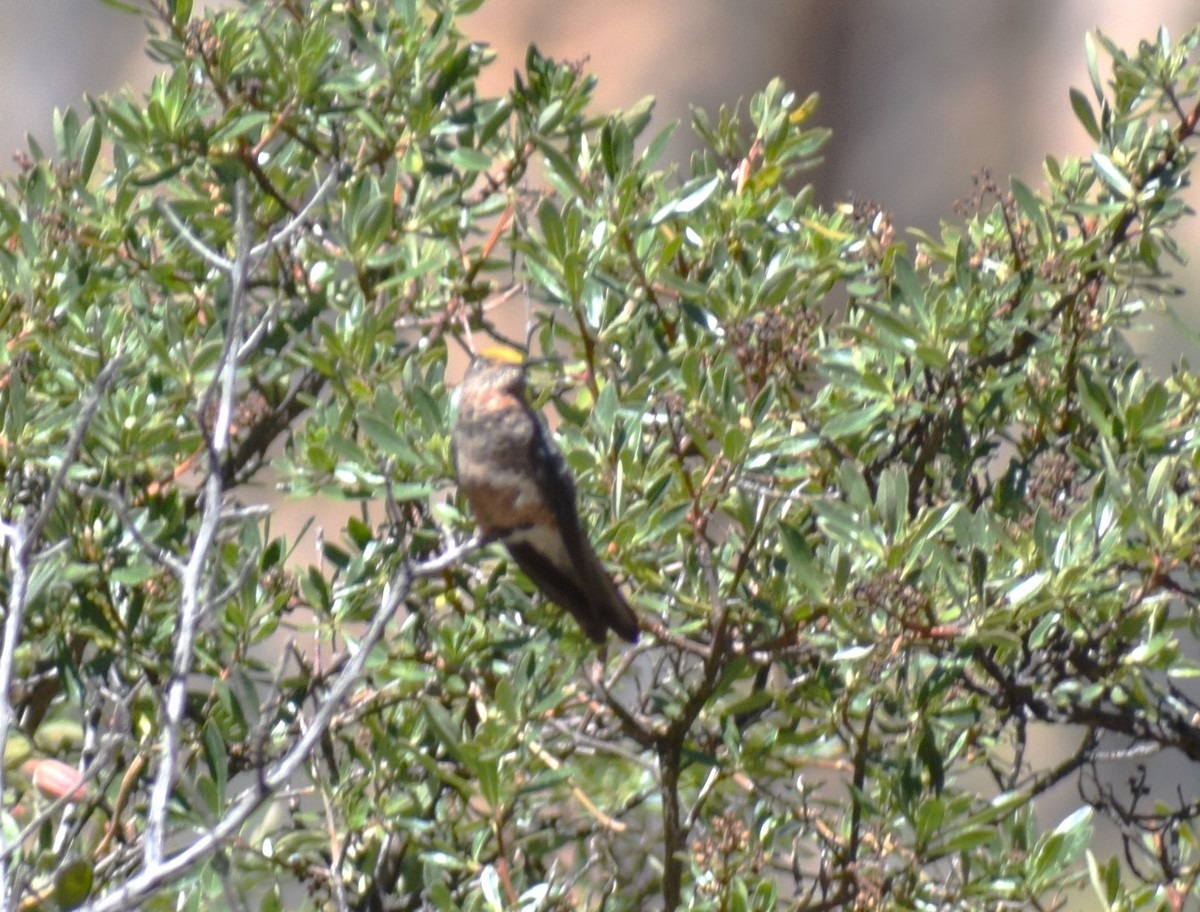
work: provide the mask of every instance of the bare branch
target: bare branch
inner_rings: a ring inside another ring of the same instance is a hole
[[[156,543],[146,538],[138,527],[125,499],[115,492],[99,487],[80,483],[77,487],[78,493],[104,500],[112,509],[124,527],[150,558],[176,576],[183,576],[184,564],[178,557]]]
[[[235,258],[231,274],[230,310],[224,347],[216,376],[202,399],[201,418],[209,411],[209,404],[216,397],[216,417],[206,436],[208,455],[208,469],[202,489],[202,509],[195,537],[181,579],[181,602],[177,622],[177,634],[170,678],[164,703],[162,730],[159,745],[159,765],[151,792],[143,853],[145,868],[153,870],[162,862],[166,832],[166,814],[177,762],[181,729],[186,699],[186,681],[191,668],[200,617],[209,601],[204,597],[205,576],[220,524],[224,495],[221,466],[230,443],[236,393],[238,361],[245,310],[250,248],[244,185],[239,182],[235,188]]]
[[[281,228],[265,240],[249,250],[250,259],[256,263],[264,256],[284,243],[298,230],[303,226],[311,212],[326,198],[337,182],[338,171],[335,166],[322,182],[310,200]]]
[[[194,865],[216,853],[249,819],[267,801],[289,782],[324,736],[346,697],[361,675],[372,650],[380,641],[393,614],[408,595],[414,580],[436,575],[480,546],[479,536],[475,536],[464,543],[451,547],[441,555],[419,564],[403,564],[385,588],[381,602],[355,650],[333,681],[308,726],[292,747],[232,803],[224,817],[187,847],[153,865],[144,865],[141,871],[119,887],[81,908],[82,912],[116,912],[135,907],[163,888],[191,873]]]
[[[191,250],[211,265],[222,272],[228,274],[232,272],[234,267],[234,262],[221,256],[201,241],[187,226],[173,210],[165,200],[158,200],[157,209]]]
[[[334,167],[323,181],[307,204],[281,228],[266,240],[250,249],[251,267],[256,266],[266,255],[280,246],[305,224],[310,213],[325,199],[336,184],[338,170]],[[273,296],[266,312],[247,336],[238,353],[239,360],[248,357],[256,348],[269,329],[274,323],[280,309],[280,296]]]
[[[3,644],[0,648],[0,756],[4,753],[15,716],[10,698],[16,652],[24,620],[36,550],[44,527],[55,507],[68,473],[77,460],[87,432],[108,388],[114,380],[122,362],[119,352],[98,374],[88,398],[83,404],[64,449],[58,470],[43,496],[40,508],[32,515],[28,508],[16,524],[5,524],[4,533],[12,545],[11,585],[5,619]],[[8,843],[0,831],[0,908],[9,909]],[[4,790],[4,765],[0,763],[0,795]]]

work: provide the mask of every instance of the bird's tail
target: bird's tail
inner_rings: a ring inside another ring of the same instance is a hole
[[[620,637],[631,643],[636,643],[640,635],[637,617],[617,588],[596,555],[589,553],[588,570],[589,584],[586,595],[593,623],[583,625],[592,639],[598,639],[591,631],[596,628],[600,631],[599,641],[603,640],[605,630],[610,629]]]

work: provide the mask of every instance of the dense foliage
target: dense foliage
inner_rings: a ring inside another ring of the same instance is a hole
[[[591,107],[592,77],[532,50],[507,94],[487,98],[476,85],[490,51],[463,38],[455,19],[473,0],[276,0],[194,14],[186,0],[153,0],[151,51],[164,68],[147,94],[91,100],[89,115],[56,114],[54,150],[33,149],[0,191],[0,438],[2,569],[3,908],[147,908],[550,909],[1053,908],[1078,889],[1090,908],[1196,908],[1200,696],[1194,687],[1200,542],[1199,378],[1185,366],[1156,378],[1127,351],[1120,332],[1166,294],[1200,106],[1195,31],[1174,45],[1165,34],[1128,55],[1100,38],[1112,75],[1087,45],[1093,86],[1070,97],[1096,148],[1088,160],[1047,160],[1044,181],[981,182],[966,211],[936,237],[900,230],[870,202],[823,210],[800,182],[827,139],[807,102],[773,82],[745,107],[692,117],[698,150],[685,167],[660,162],[667,133],[649,133],[651,104],[605,116]],[[452,489],[450,353],[504,334],[492,320],[502,300],[523,303],[529,351],[559,359],[533,377],[577,480],[589,531],[644,621],[641,644],[598,651],[494,549],[456,549],[473,527]],[[316,566],[273,516],[272,485],[296,499],[328,494],[362,506],[343,529],[324,528]],[[1075,796],[1076,813],[1040,826],[1034,802],[1049,792]],[[1120,848],[1092,840],[1102,820],[1115,826]]]

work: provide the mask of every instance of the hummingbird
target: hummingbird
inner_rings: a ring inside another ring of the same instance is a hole
[[[529,404],[526,397],[526,363],[518,352],[506,348],[488,347],[473,358],[459,390],[458,413],[451,439],[458,483],[486,540],[502,542],[513,559],[544,595],[572,615],[589,638],[601,645],[610,629],[629,643],[638,640],[638,621],[586,538],[578,513],[575,484],[564,459],[540,415]]]

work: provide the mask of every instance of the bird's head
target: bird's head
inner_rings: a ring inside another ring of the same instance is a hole
[[[523,354],[515,349],[504,346],[495,345],[482,348],[473,357],[464,379],[464,387],[474,392],[493,390],[517,396],[524,396],[526,368],[528,363]]]

